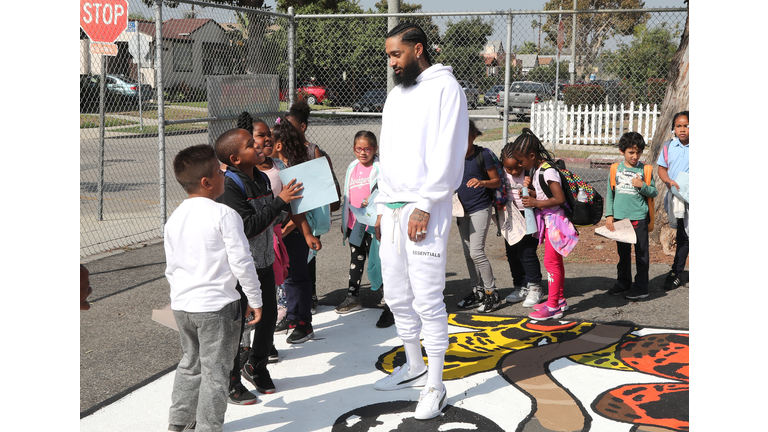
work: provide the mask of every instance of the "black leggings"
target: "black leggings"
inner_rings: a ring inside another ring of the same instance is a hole
[[[356,246],[350,243],[350,259],[349,282],[349,286],[348,290],[350,294],[357,296],[359,295],[360,285],[362,278],[366,259],[370,249],[372,238],[371,234],[366,231],[364,234],[360,247]],[[347,238],[351,235],[352,230],[348,228],[346,230]]]

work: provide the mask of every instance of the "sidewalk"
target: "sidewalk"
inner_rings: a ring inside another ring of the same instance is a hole
[[[456,364],[446,363],[446,384],[450,408],[438,424],[476,422],[477,430],[514,430],[524,421],[528,430],[544,430],[531,422],[547,419],[545,397],[535,396],[537,386],[550,386],[559,395],[569,395],[570,401],[557,399],[551,407],[561,410],[569,407],[568,428],[588,417],[591,431],[630,430],[633,424],[610,417],[597,403],[605,391],[632,386],[637,389],[646,383],[668,383],[663,386],[676,391],[659,393],[674,407],[666,413],[679,420],[688,417],[687,376],[665,376],[645,367],[654,361],[647,351],[641,358],[651,361],[631,366],[624,360],[601,365],[600,359],[621,357],[614,344],[620,339],[628,343],[647,333],[665,333],[653,340],[670,342],[685,351],[684,362],[687,367],[687,336],[688,320],[688,285],[667,293],[660,288],[669,264],[651,264],[651,297],[638,303],[604,294],[615,278],[614,264],[566,264],[566,295],[570,308],[562,320],[536,323],[526,319],[531,310],[518,304],[504,306],[489,316],[456,309],[456,304],[465,294],[469,281],[457,229],[453,229],[449,243],[445,300],[452,324],[451,331],[466,334],[453,341],[448,355]],[[378,393],[370,386],[399,360],[390,353],[400,345],[394,327],[379,329],[374,326],[380,312],[374,307],[378,299],[364,284],[362,291],[364,310],[340,317],[332,309],[346,296],[346,264],[349,246],[342,246],[338,232],[323,235],[323,248],[318,259],[318,295],[321,306],[314,322],[317,339],[297,346],[287,346],[284,335],[275,335],[281,361],[270,368],[278,393],[260,396],[260,403],[250,407],[229,406],[224,431],[254,430],[259,431],[367,430],[379,421],[394,427],[402,420],[407,430],[418,430],[409,426],[419,391],[414,389]],[[181,354],[177,333],[151,320],[151,309],[161,309],[169,302],[162,242],[120,253],[102,255],[83,262],[92,273],[92,309],[81,314],[81,431],[165,430],[173,372]],[[510,291],[511,281],[503,251],[503,241],[489,235],[488,253],[503,297]],[[626,404],[621,412],[630,414],[634,408]],[[478,353],[494,361],[472,357]],[[449,377],[453,367],[461,373]],[[575,353],[596,353],[584,357]]]

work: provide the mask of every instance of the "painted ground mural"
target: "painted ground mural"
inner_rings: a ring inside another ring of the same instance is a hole
[[[688,334],[674,332],[637,335],[639,329],[620,326],[558,321],[533,321],[526,318],[510,318],[466,315],[450,315],[449,324],[467,329],[466,333],[452,333],[445,363],[444,380],[452,380],[496,369],[503,379],[523,392],[531,399],[533,409],[516,430],[521,431],[589,431],[592,417],[584,406],[589,406],[593,412],[608,419],[633,425],[632,431],[688,431],[687,413],[689,384]],[[607,389],[595,400],[580,400],[551,376],[547,367],[552,361],[565,358],[577,363],[621,372],[634,371],[648,374],[648,382],[629,383],[619,387]],[[405,362],[404,350],[400,347],[382,355],[376,367],[387,373]],[[663,377],[674,382],[654,382]],[[488,430],[478,424],[478,430]]]
[[[276,335],[275,341],[281,360],[270,368],[278,392],[268,395],[259,394],[259,403],[251,406],[228,406],[224,431],[273,431],[288,432],[485,431],[548,432],[555,431],[636,432],[689,431],[689,334],[684,331],[565,321],[533,321],[527,318],[456,314],[449,315],[450,346],[446,356],[444,378],[449,402],[441,417],[424,422],[413,419],[420,388],[383,392],[374,390],[372,384],[406,359],[394,328],[375,329],[380,309],[367,309],[342,316],[323,305],[313,319],[316,339],[301,345],[287,345],[284,336]],[[172,372],[80,421],[81,432],[165,430],[173,377]]]

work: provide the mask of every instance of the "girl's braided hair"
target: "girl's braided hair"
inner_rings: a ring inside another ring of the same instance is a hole
[[[554,156],[545,148],[539,139],[529,128],[523,128],[522,133],[516,138],[514,142],[508,142],[501,151],[502,158],[508,158],[512,157],[513,153],[527,154],[534,153],[541,159],[547,161],[550,165],[555,166]]]
[[[278,117],[277,121],[272,132],[273,141],[282,143],[283,151],[288,161],[288,166],[294,166],[310,160],[306,147],[300,138],[298,132],[288,120],[284,117]]]
[[[266,122],[259,118],[253,118],[249,113],[244,111],[238,117],[236,123],[237,128],[243,129],[247,130],[250,134],[253,134],[253,125],[258,123],[262,123],[266,124]]]

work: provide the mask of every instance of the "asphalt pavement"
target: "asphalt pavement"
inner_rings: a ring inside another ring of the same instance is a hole
[[[94,290],[90,298],[92,308],[80,314],[80,408],[81,418],[89,415],[167,374],[173,370],[181,357],[181,350],[176,332],[151,320],[152,309],[162,309],[169,301],[169,286],[164,276],[165,260],[161,238],[116,251],[81,259],[91,273],[91,284]],[[615,280],[615,264],[566,263],[565,294],[570,307],[563,319],[617,325],[684,330],[689,328],[689,289],[687,285],[672,291],[663,291],[662,285],[672,260],[670,256],[668,262],[650,264],[650,297],[640,301],[629,301],[620,296],[605,295]],[[332,308],[339,304],[346,294],[349,247],[341,244],[340,219],[335,215],[331,232],[322,236],[323,248],[318,255],[317,276],[317,292],[320,304]],[[450,234],[446,277],[445,302],[449,313],[472,314],[477,312],[461,310],[456,306],[470,288],[468,273],[457,230],[454,226]],[[488,236],[487,251],[503,298],[511,291],[512,282],[505,256],[503,239],[492,234]],[[532,311],[518,303],[505,305],[489,315],[515,317],[526,317]],[[364,278],[361,294],[364,308],[374,308],[378,301]],[[607,255],[616,255],[612,250]]]

